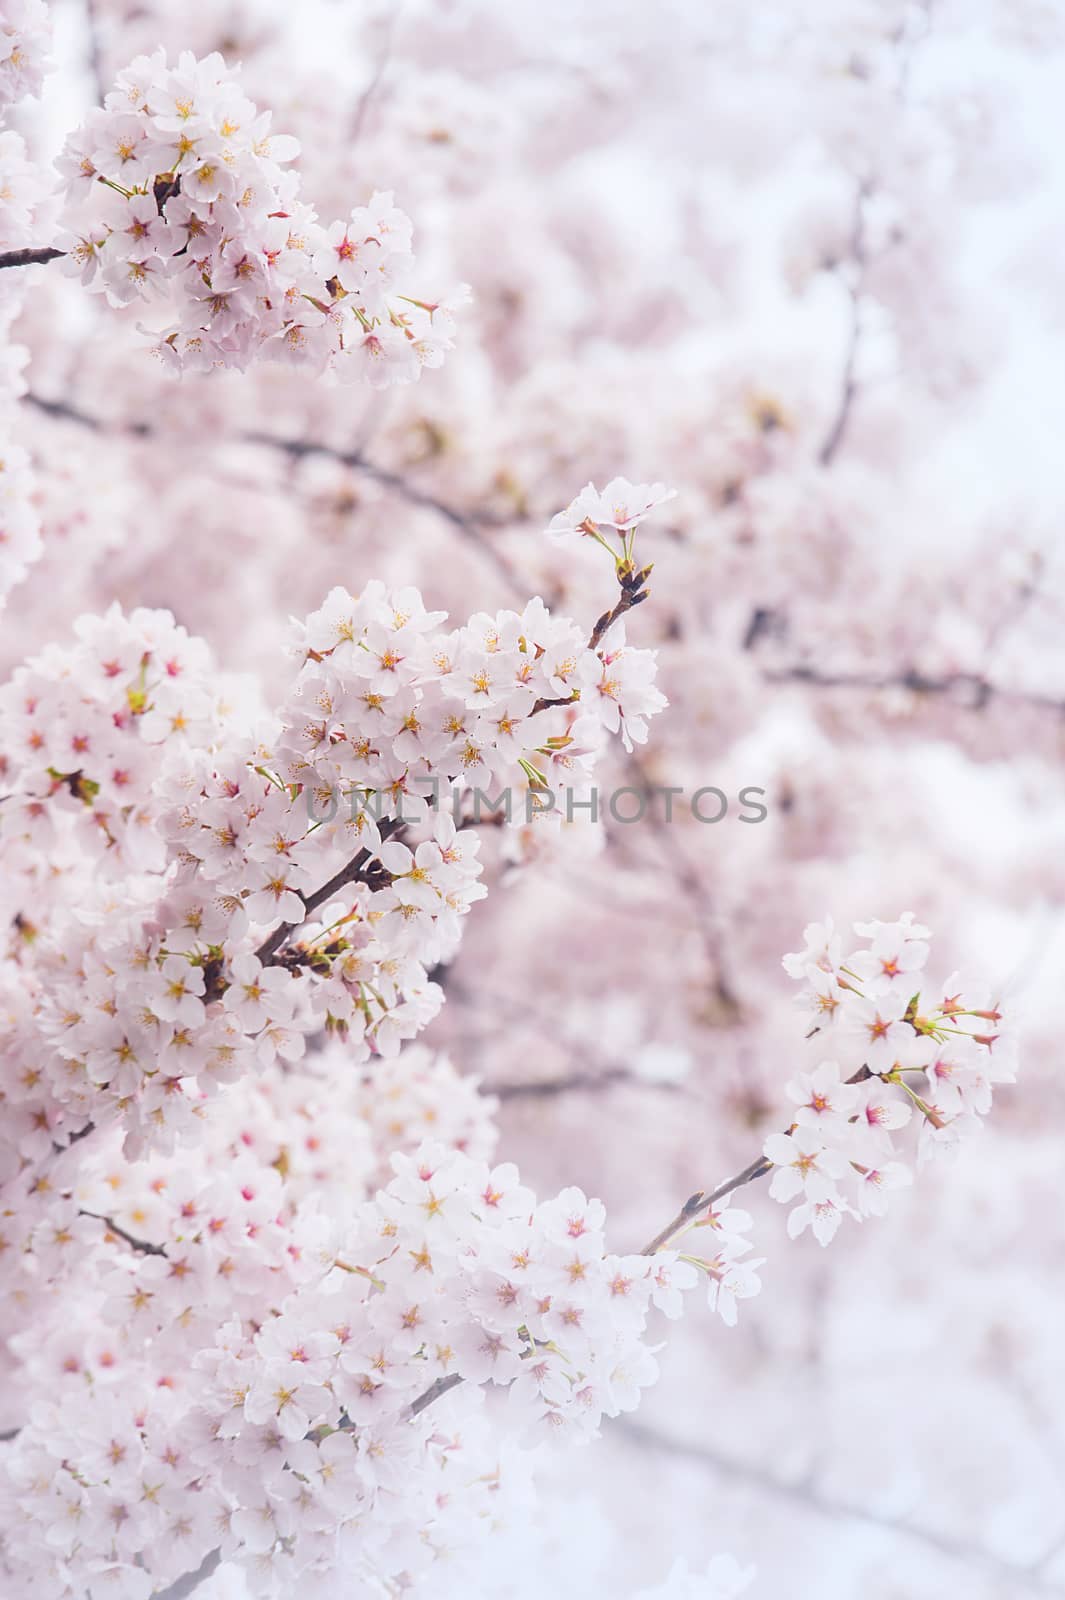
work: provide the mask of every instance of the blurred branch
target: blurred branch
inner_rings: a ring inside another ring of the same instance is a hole
[[[1026,1591],[1034,1595],[1065,1596],[1065,1588],[1044,1581],[1031,1569],[1003,1561],[992,1552],[907,1521],[876,1512],[868,1507],[826,1495],[807,1483],[788,1483],[762,1468],[704,1446],[673,1439],[654,1428],[626,1417],[616,1420],[613,1428],[644,1449],[654,1450],[700,1465],[734,1482],[739,1481],[829,1519],[847,1519],[917,1542],[945,1557],[969,1566],[977,1565],[998,1579],[1025,1585]],[[1020,1599],[1017,1589],[1011,1588],[1010,1593]]]
[[[115,1222],[113,1218],[84,1209],[80,1209],[78,1215],[103,1222],[108,1232],[126,1243],[137,1253],[167,1257],[167,1252],[164,1246],[137,1237]]]
[[[525,594],[525,587],[511,563],[483,532],[484,528],[506,526],[503,520],[464,512],[416,486],[400,474],[372,463],[359,450],[345,450],[322,442],[279,436],[258,430],[233,434],[231,442],[273,449],[295,462],[315,455],[332,460],[377,482],[410,504],[433,512],[444,520],[470,545],[487,558],[515,595]],[[23,396],[24,402],[48,416],[70,422],[96,432],[111,432],[141,438],[157,438],[159,430],[144,422],[107,422],[63,400],[53,400],[30,392]],[[0,265],[25,264],[0,255]],[[41,257],[46,259],[63,252],[44,252]],[[14,256],[37,255],[33,252],[14,252]]]
[[[370,106],[385,76],[392,54],[395,34],[401,8],[400,0],[397,0],[387,20],[384,40],[373,71],[366,87],[359,97],[348,134],[347,145],[349,153],[359,138]]]
[[[740,1002],[726,972],[721,932],[710,912],[711,900],[708,892],[675,836],[671,825],[658,815],[652,805],[646,815],[668,871],[689,905],[696,930],[701,940],[711,975],[711,986],[726,1015],[736,1022],[740,1015]],[[630,753],[626,765],[639,786],[650,794],[655,788],[646,769],[637,755]]]
[[[649,1079],[627,1067],[601,1059],[592,1069],[581,1069],[551,1078],[508,1081],[480,1081],[480,1092],[503,1100],[549,1098],[572,1092],[593,1092],[625,1084],[648,1089],[683,1092],[684,1084]],[[538,1008],[519,998],[484,991],[479,984],[473,992],[454,978],[448,988],[451,1000],[476,1022],[478,1000],[503,1013],[503,1020],[493,1019],[493,1025],[478,1030],[478,1042],[501,1035],[512,1037],[515,1024],[527,1023],[541,1037],[550,1037],[567,1056],[578,1052],[584,1061],[588,1060],[587,1051],[580,1041],[569,1038],[553,1026],[553,1019],[542,1014]],[[457,1037],[466,1041],[463,1053],[468,1053],[474,1036],[468,1031]]]
[[[843,441],[857,393],[856,366],[861,339],[861,299],[867,267],[865,217],[865,205],[870,192],[868,184],[864,181],[859,186],[856,195],[848,259],[853,268],[853,279],[848,285],[850,313],[840,395],[836,413],[818,453],[818,461],[826,468],[831,465]]]
[[[931,675],[912,667],[882,673],[866,671],[830,671],[803,663],[780,669],[768,669],[763,673],[767,681],[804,683],[819,688],[863,689],[873,691],[904,689],[919,695],[936,696],[956,696],[961,709],[981,711],[994,701],[1008,702],[1065,715],[1065,699],[1035,692],[1009,689],[994,683],[981,674],[961,672]]]
[[[484,537],[483,528],[493,525],[493,519],[461,511],[412,484],[402,475],[368,461],[358,450],[347,451],[319,442],[277,436],[260,432],[248,432],[238,436],[240,441],[278,450],[294,461],[315,455],[323,456],[362,474],[394,492],[409,504],[432,511],[449,523],[458,534],[487,558],[515,593],[524,593],[524,587],[512,565],[494,545]]]
[[[609,1068],[598,1072],[574,1072],[561,1077],[497,1083],[483,1082],[480,1086],[482,1092],[502,1100],[525,1099],[546,1099],[573,1092],[596,1092],[619,1085],[628,1085],[650,1090],[677,1093],[683,1086],[671,1080],[652,1080],[625,1068]]]
[[[64,256],[66,252],[50,247],[26,248],[0,253],[0,269],[11,267],[22,267],[37,264],[44,264]]]
[[[100,22],[96,0],[85,0],[85,18],[88,37],[89,67],[97,103],[103,105],[107,89],[103,72],[102,55],[100,45]]]

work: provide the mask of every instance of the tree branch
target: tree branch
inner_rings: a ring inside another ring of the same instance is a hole
[[[643,1249],[642,1254],[653,1255],[676,1235],[688,1227],[695,1218],[734,1191],[765,1176],[773,1170],[773,1163],[761,1155],[739,1173],[708,1194],[698,1191],[687,1200],[672,1221]],[[869,1068],[863,1065],[845,1081],[850,1085],[870,1079]]]
[[[164,1246],[150,1241],[143,1240],[132,1234],[115,1222],[113,1218],[84,1209],[79,1209],[79,1215],[97,1220],[105,1224],[107,1230],[129,1245],[135,1252],[167,1258],[167,1252]]]
[[[279,924],[254,953],[263,964],[272,964],[275,955],[293,930],[298,928],[319,906],[325,903],[342,888],[353,883],[360,882],[375,890],[388,887],[394,880],[393,875],[379,862],[370,849],[364,847],[323,886],[308,896],[300,895],[304,908],[304,914],[300,922]],[[396,834],[404,824],[398,819],[385,819],[380,828],[382,842]]]
[[[461,537],[488,558],[498,573],[516,594],[524,588],[512,566],[495,546],[485,539],[482,528],[490,523],[488,519],[463,512],[412,484],[401,475],[371,462],[357,450],[346,451],[323,443],[278,436],[263,432],[249,432],[241,435],[243,442],[276,449],[296,461],[315,454],[324,456],[361,473],[397,494],[408,503],[434,512],[448,522]]]
[[[623,1416],[613,1423],[614,1430],[642,1447],[672,1455],[722,1474],[730,1482],[739,1481],[829,1518],[847,1518],[916,1541],[944,1556],[970,1566],[977,1563],[1000,1579],[1011,1580],[1011,1587],[1021,1579],[1033,1594],[1063,1596],[1065,1589],[1047,1583],[1030,1570],[1003,1561],[990,1552],[905,1521],[898,1521],[856,1503],[833,1499],[805,1483],[787,1483],[750,1463],[697,1444],[670,1438],[638,1421]]]
[[[865,241],[865,204],[869,192],[868,187],[863,181],[857,192],[850,244],[850,259],[855,268],[855,281],[848,286],[850,317],[840,396],[836,413],[818,453],[818,460],[823,467],[830,466],[843,440],[857,392],[856,366],[861,337],[861,297],[867,264]]]
[[[38,264],[45,264],[53,260],[65,256],[66,252],[49,247],[27,248],[6,252],[0,252],[0,269],[11,267],[22,267]]]
[[[700,1214],[734,1191],[768,1174],[772,1169],[772,1164],[763,1156],[753,1162],[740,1173],[720,1186],[708,1195],[701,1191],[696,1192],[685,1203],[672,1221],[642,1250],[641,1254],[652,1255],[667,1244],[677,1234],[685,1229]]]
[[[479,1088],[482,1093],[502,1100],[519,1099],[545,1099],[576,1091],[594,1092],[619,1085],[629,1085],[656,1091],[677,1093],[683,1086],[673,1081],[648,1079],[626,1068],[610,1068],[599,1072],[575,1072],[558,1077],[514,1082],[482,1083]]]
[[[437,1379],[433,1384],[412,1402],[408,1408],[408,1418],[413,1419],[443,1395],[463,1383],[464,1380],[460,1374],[455,1373]]]
[[[104,77],[100,39],[100,21],[97,10],[96,0],[85,0],[85,18],[88,37],[88,46],[89,68],[95,92],[96,104],[103,105],[107,91],[107,85]]]
[[[963,709],[981,711],[994,701],[1007,702],[1065,715],[1065,698],[1029,691],[1007,689],[974,672],[957,672],[933,676],[912,666],[880,673],[872,671],[828,671],[806,663],[797,663],[789,667],[763,672],[767,681],[803,683],[822,688],[866,689],[872,691],[901,688],[919,695],[938,696],[956,696]]]
[[[525,587],[510,562],[484,535],[484,528],[505,525],[505,520],[462,511],[417,487],[400,474],[378,466],[357,450],[346,450],[321,442],[283,437],[260,431],[245,431],[232,436],[232,441],[272,449],[295,461],[316,455],[332,460],[377,482],[410,504],[433,512],[443,519],[468,543],[490,562],[514,595],[523,594]],[[113,431],[144,438],[157,436],[158,430],[149,423],[139,422],[110,424],[65,401],[49,399],[28,391],[22,400],[47,415],[96,431]],[[6,261],[0,256],[0,264],[24,264]]]
[[[621,593],[615,605],[600,616],[593,628],[588,640],[587,648],[593,652],[597,650],[612,626],[629,611],[648,598],[650,591],[646,588],[652,569],[650,565],[637,571],[630,566],[619,570],[618,577],[621,588]],[[529,715],[534,715],[545,709],[575,702],[579,696],[575,691],[568,695],[552,699],[537,699]]]

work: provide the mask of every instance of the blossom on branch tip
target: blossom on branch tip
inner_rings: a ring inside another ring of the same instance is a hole
[[[660,483],[649,485],[633,485],[623,478],[615,478],[600,492],[590,482],[565,509],[553,517],[547,528],[547,535],[554,543],[567,543],[571,537],[596,537],[600,528],[607,528],[624,535],[630,533],[650,514],[676,496],[676,491]]]

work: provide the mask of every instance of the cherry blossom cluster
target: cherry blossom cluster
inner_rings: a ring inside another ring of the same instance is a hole
[[[134,305],[173,319],[153,334],[156,351],[174,369],[245,368],[260,356],[378,387],[415,380],[424,366],[439,366],[452,343],[456,300],[429,302],[400,292],[413,265],[410,222],[387,193],[375,193],[346,219],[324,226],[299,194],[299,176],[286,168],[299,152],[298,140],[270,132],[270,112],[259,113],[218,53],[199,61],[186,51],[172,67],[163,48],[131,62],[104,101],[69,139],[58,164],[71,202],[60,244],[67,254],[63,267],[116,306]]]
[[[653,686],[654,655],[626,647],[616,624],[591,648],[574,621],[553,617],[540,600],[444,633],[415,590],[389,591],[372,581],[357,598],[340,589],[296,631],[294,683],[275,717],[256,719],[254,698],[215,672],[206,648],[159,611],[80,619],[73,645],[51,647],[20,670],[0,693],[1,854],[13,957],[0,971],[11,1018],[14,1115],[6,1135],[9,1161],[35,1159],[59,1135],[118,1120],[135,1146],[193,1128],[198,1098],[248,1071],[302,1058],[308,1036],[326,1032],[344,1040],[353,1061],[393,1054],[437,1013],[442,993],[428,973],[455,952],[462,916],[482,894],[478,833],[452,814],[472,785],[519,794],[519,813],[560,827],[563,794],[590,781],[610,729],[640,739],[663,698]]]
[[[917,1159],[921,1160],[970,1133],[991,1108],[993,1087],[1015,1080],[1015,1041],[1003,1032],[999,998],[966,987],[957,973],[930,989],[923,980],[931,933],[906,912],[897,922],[855,924],[864,946],[847,954],[831,921],[806,928],[804,949],[785,958],[785,970],[805,984],[801,1002],[810,1017],[818,1055],[830,1048],[832,1056],[794,1077],[785,1090],[793,1108],[791,1128],[766,1139],[763,1153],[774,1169],[769,1193],[784,1204],[796,1203],[788,1216],[788,1232],[794,1237],[809,1226],[822,1244],[830,1242],[844,1216],[883,1215],[890,1191],[913,1181],[912,1165],[901,1159],[896,1137],[917,1119]]]
[[[535,1444],[593,1432],[600,1417],[631,1408],[657,1369],[642,1336],[650,1305],[679,1310],[672,1255],[619,1257],[605,1253],[603,1207],[572,1188],[540,1206],[510,1165],[495,1168],[437,1144],[392,1157],[393,1179],[371,1201],[358,1198],[371,1169],[353,1146],[354,1182],[318,1191],[246,1133],[260,1121],[264,1101],[244,1084],[214,1105],[232,1136],[228,1148],[207,1141],[200,1164],[155,1156],[131,1165],[96,1135],[73,1178],[55,1169],[46,1208],[26,1230],[24,1208],[4,1221],[12,1304],[24,1304],[25,1330],[9,1337],[33,1399],[0,1473],[5,1592],[20,1600],[48,1576],[58,1600],[115,1595],[141,1600],[211,1559],[241,1564],[254,1594],[275,1595],[279,1581],[336,1568],[411,1588],[437,1562],[478,1540],[500,1513],[500,1491],[522,1493]],[[74,1295],[88,1320],[74,1331],[65,1308]],[[505,1404],[486,1407],[484,1386],[506,1389]]]
[[[5,0],[0,16],[0,112],[8,105],[39,92],[47,66],[52,40],[51,20],[44,0]]]
[[[735,851],[680,828],[620,830],[560,891],[515,873],[503,927],[470,917],[441,1025],[457,1058],[493,1081],[632,1065],[670,1050],[693,1070],[683,1089],[560,1094],[509,1128],[507,1156],[629,1191],[637,1169],[649,1214],[668,1183],[718,1169],[730,1125],[799,1133],[801,1109],[862,1071],[865,1057],[821,1027],[799,1060],[786,1006],[765,974],[852,861],[851,905],[881,905],[892,873],[922,884],[922,917],[1008,950],[1035,893],[1060,899],[1050,848],[1061,572],[1038,525],[1038,472],[1000,473],[1001,505],[928,494],[960,456],[993,453],[1016,385],[1001,382],[988,274],[953,271],[1003,206],[1020,222],[1036,153],[1010,113],[1010,79],[1045,21],[1016,0],[985,9],[835,1],[800,19],[790,6],[676,9],[637,49],[607,9],[553,16],[550,40],[529,60],[529,8],[440,7],[414,0],[387,35],[387,70],[374,78],[382,33],[371,16],[308,28],[300,9],[94,0],[106,80],[139,51],[223,48],[250,99],[274,107],[274,123],[298,137],[304,190],[324,217],[344,216],[367,174],[431,220],[444,269],[429,286],[472,275],[484,309],[483,341],[470,364],[391,396],[369,430],[304,369],[254,364],[237,397],[230,381],[161,387],[155,365],[113,335],[136,322],[181,321],[153,295],[117,318],[55,267],[37,270],[18,337],[34,349],[37,396],[79,410],[95,427],[23,403],[19,437],[46,463],[45,554],[0,628],[7,667],[116,595],[160,597],[232,660],[267,660],[275,619],[307,610],[343,572],[433,573],[433,603],[465,615],[485,556],[581,616],[599,539],[623,566],[635,508],[654,490],[593,492],[544,554],[528,533],[567,499],[566,483],[608,482],[618,461],[650,462],[683,485],[649,632],[659,629],[673,715],[645,760],[669,784],[764,775],[780,825],[756,830]],[[40,1000],[53,976],[112,1005],[105,983],[128,947],[92,932],[125,915],[153,917],[165,878],[205,878],[170,842],[200,760],[244,747],[231,739],[233,686],[205,672],[210,714],[187,747],[181,727],[147,751],[165,786],[136,806],[94,794],[64,757],[38,845],[13,843],[0,866],[0,1434],[55,1399],[60,1406],[1,1454],[18,1464],[20,1504],[0,1508],[1,1538],[18,1544],[17,1580],[0,1566],[0,1592],[62,1593],[68,1576],[98,1561],[90,1583],[104,1592],[145,1589],[146,1519],[161,1500],[150,1586],[214,1545],[191,1536],[203,1497],[173,1460],[229,1298],[212,1286],[204,1325],[190,1301],[158,1337],[112,1345],[122,1289],[143,1258],[98,1217],[172,1252],[176,1273],[199,1189],[169,1156],[122,1164],[120,1129],[99,1129],[56,1153],[99,1109],[65,1115],[50,1086],[58,1071]],[[853,1251],[846,1228],[817,1272],[825,1291],[778,1316],[757,1306],[757,1356],[705,1320],[714,1388],[743,1394],[743,1422],[715,1407],[707,1454],[732,1454],[772,1495],[781,1460],[775,1417],[803,1404],[802,1359],[819,1359],[813,1430],[798,1422],[784,1475],[816,1501],[844,1478],[897,1508],[899,1483],[926,1489],[934,1525],[984,1508],[998,1554],[1033,1543],[1045,1477],[1044,1428],[1002,1427],[999,1495],[965,1474],[969,1384],[1000,1363],[1019,1240],[1028,1254],[1027,1297],[1012,1320],[1019,1379],[1054,1378],[1052,1141],[1027,1129],[995,1150],[1013,1202],[980,1211],[982,1163],[964,1160],[946,1206],[940,1173],[922,1209],[922,1250]],[[229,1084],[220,1075],[181,1076],[161,1115],[190,1120],[196,1155],[180,1159],[212,1174],[211,1222],[247,1203],[263,1169],[287,1231],[254,1214],[222,1268],[234,1278],[241,1321],[274,1316],[288,1268],[268,1279],[252,1235],[280,1249],[299,1201],[390,1182],[389,1143],[409,1152],[436,1126],[445,1144],[492,1131],[468,1105],[468,1128],[448,1120],[464,1079],[452,1084],[408,1044],[394,1058],[351,1051],[339,1027],[305,1032],[300,1058],[261,1064]],[[426,1534],[447,1561],[425,1572],[428,1593],[511,1594],[510,1584],[462,1587],[455,1548],[470,1521],[494,1522],[521,1475],[469,1379],[408,1427],[433,1424],[439,1466],[408,1499],[413,1543]],[[953,1586],[899,1543],[904,1572],[871,1558],[861,1574],[863,1540],[804,1532],[774,1498],[758,1532],[771,1590],[790,1591],[798,1550],[811,1589],[928,1595]],[[933,818],[927,791],[949,753],[977,811],[991,777],[1026,825],[976,851]],[[709,1296],[732,1315],[758,1269],[749,1221],[726,1201],[684,1247],[704,1250]],[[646,1510],[647,1469],[609,1468],[612,1538],[624,1557],[652,1522],[662,1547],[678,1509],[668,1489]],[[965,1324],[950,1371],[926,1389],[922,1431],[897,1425],[920,1331]],[[860,1370],[832,1359],[876,1332],[877,1302],[905,1301],[906,1358],[864,1384]],[[597,837],[549,816],[484,837],[523,861]],[[895,1161],[946,1138],[897,1084],[857,1079],[910,1123],[890,1130]],[[324,905],[259,963],[325,981],[314,939]],[[202,954],[207,1011],[241,955],[268,944],[270,922]],[[292,456],[244,441],[253,430],[305,441],[315,450],[367,448],[368,472],[324,454]],[[857,1213],[880,1196],[843,1146],[835,1186]],[[658,1423],[696,1444],[688,1384],[673,1386]],[[1046,255],[1022,222],[1017,266],[1037,291]],[[353,1563],[325,1595],[378,1590],[379,1571]],[[610,1115],[653,1108],[632,1139],[605,1137]],[[714,1590],[715,1573],[671,1575],[671,1599]],[[654,227],[631,228],[632,198],[647,184]],[[570,1562],[559,1592],[617,1593],[612,1584],[580,1583]],[[800,1239],[772,1296],[811,1265]],[[994,63],[950,93],[954,61]],[[356,897],[373,911],[370,883],[339,889],[338,917]],[[204,1598],[244,1588],[239,1572],[203,1585]],[[336,800],[328,785],[308,804],[325,827]],[[53,240],[47,229],[7,235],[6,248]],[[930,1106],[934,1087],[916,1074],[903,1079]],[[52,141],[24,109],[32,149]],[[87,188],[87,201],[116,206],[116,190]],[[100,515],[116,482],[129,504]],[[469,71],[470,18],[477,36],[476,85]],[[1011,776],[992,756],[1024,751]],[[68,1548],[71,1524],[88,1530],[84,1549]]]
[[[737,1322],[738,1302],[759,1294],[761,1258],[750,1260],[752,1216],[729,1201],[737,1189],[770,1175],[770,1197],[790,1206],[787,1233],[795,1239],[809,1227],[822,1246],[832,1241],[845,1215],[859,1220],[885,1214],[890,1192],[913,1182],[912,1165],[901,1159],[895,1136],[918,1118],[917,1162],[954,1145],[990,1111],[993,1086],[1015,1080],[1016,1041],[1010,1032],[1003,1033],[999,1000],[981,992],[965,990],[957,973],[923,1000],[920,976],[928,958],[930,933],[907,911],[894,924],[875,921],[854,925],[867,946],[845,956],[832,920],[806,927],[804,950],[784,957],[785,971],[805,984],[800,1003],[813,1024],[805,1037],[817,1060],[786,1083],[789,1125],[765,1138],[760,1159],[707,1197],[697,1194],[652,1244],[651,1250],[698,1234],[700,1245],[684,1251],[671,1270],[679,1290],[690,1287],[698,1273],[706,1278],[710,1306],[730,1326]],[[825,1034],[832,1037],[835,1058],[823,1059]]]
[[[192,1102],[199,1156],[123,1153],[120,1127],[95,1126],[63,1148],[51,1140],[46,1117],[21,1122],[37,1160],[7,1167],[0,1230],[7,1342],[24,1375],[22,1409],[0,1470],[0,1562],[12,1600],[30,1600],[45,1560],[57,1600],[147,1600],[184,1575],[239,1564],[253,1595],[274,1596],[294,1581],[340,1570],[363,1581],[431,1593],[441,1560],[455,1573],[505,1505],[522,1502],[537,1445],[589,1438],[604,1419],[634,1408],[658,1371],[646,1336],[652,1309],[673,1318],[701,1276],[723,1321],[735,1322],[737,1302],[758,1290],[748,1215],[723,1202],[691,1207],[638,1256],[607,1253],[604,1206],[572,1187],[539,1204],[512,1163],[491,1167],[490,1102],[478,1109],[448,1063],[417,1048],[358,1074],[337,1037],[319,1058],[269,1066]],[[867,1181],[871,1128],[888,1136],[898,1120],[874,1091],[857,1112],[837,1074],[819,1069],[789,1085],[794,1123],[736,1183],[775,1169],[774,1186],[808,1160],[810,1127],[823,1151],[846,1152],[859,1185]],[[927,955],[927,934],[909,918],[861,926],[870,947],[843,960],[831,926],[808,928],[805,951],[786,962],[823,999],[828,960],[838,989],[875,996],[877,1015],[890,1028],[887,977],[911,986]],[[751,1575],[721,1557],[702,1580],[678,1565],[659,1594],[739,1596]],[[987,1008],[966,1007],[954,979],[929,1017],[940,1035]],[[901,1088],[913,1064],[897,1043],[877,1074],[862,1066],[854,1082]],[[16,1111],[27,1072],[15,1079],[7,1052],[5,1094]],[[67,1307],[75,1299],[93,1333],[71,1328]],[[952,1086],[986,1104],[976,1076]],[[700,1243],[678,1255],[673,1239],[698,1232]],[[940,1050],[921,1069],[943,1079]],[[928,1087],[927,1113],[949,1101]],[[447,1142],[419,1141],[426,1125]]]
[[[392,1177],[391,1158],[396,1151],[412,1154],[428,1138],[479,1160],[489,1160],[497,1144],[496,1099],[480,1091],[476,1078],[458,1072],[447,1057],[414,1043],[393,1059],[376,1058],[357,1071],[344,1042],[335,1038],[307,1054],[298,1064],[279,1063],[244,1078],[223,1096],[220,1116],[203,1117],[197,1144],[206,1142],[211,1163],[246,1153],[282,1174],[290,1201],[346,1193],[360,1188],[368,1198]],[[138,1183],[116,1211],[118,1188],[110,1174],[112,1197],[107,1209],[134,1231],[143,1227],[145,1197]],[[136,1178],[139,1166],[125,1166],[126,1175]],[[127,1204],[142,1214],[125,1217]]]
[[[555,544],[566,544],[576,539],[589,538],[602,545],[620,562],[632,558],[634,533],[643,520],[660,506],[675,497],[676,491],[660,483],[649,485],[634,485],[622,478],[613,478],[601,492],[590,482],[564,510],[552,518],[547,530],[548,536]]]
[[[115,1201],[109,1180],[123,1177],[121,1161],[96,1180],[90,1167],[68,1201],[55,1200],[31,1233],[20,1259],[49,1285],[51,1304],[38,1309],[31,1330],[10,1340],[37,1398],[5,1457],[1,1485],[5,1593],[21,1597],[45,1579],[58,1597],[120,1595],[142,1600],[219,1553],[248,1565],[254,1593],[275,1594],[278,1572],[335,1566],[341,1538],[343,1560],[367,1579],[398,1576],[479,1535],[506,1448],[479,1415],[481,1402],[473,1389],[421,1423],[399,1415],[393,1425],[344,1433],[347,1460],[309,1440],[302,1445],[274,1425],[232,1427],[226,1348],[243,1328],[242,1349],[259,1329],[265,1353],[288,1326],[279,1315],[301,1284],[321,1277],[324,1251],[336,1255],[316,1210],[303,1221],[286,1205],[287,1180],[246,1151],[213,1171],[150,1168],[139,1173],[146,1199],[126,1209],[141,1213],[142,1240],[92,1207]],[[73,1337],[64,1307],[73,1294],[89,1322]],[[338,1238],[350,1239],[350,1203],[336,1209]],[[295,1560],[274,1549],[278,1531],[296,1553]],[[322,1345],[322,1331],[308,1332],[306,1354]],[[318,1464],[321,1475],[309,1479],[302,1469]]]
[[[271,1319],[252,1332],[227,1325],[201,1363],[210,1377],[204,1407],[221,1441],[220,1456],[249,1451],[265,1432],[283,1441],[268,1491],[275,1508],[275,1537],[293,1547],[297,1568],[313,1559],[315,1539],[303,1547],[288,1511],[284,1470],[307,1479],[319,1518],[332,1525],[340,1502],[354,1523],[366,1513],[368,1455],[378,1481],[395,1491],[397,1475],[412,1466],[411,1446],[400,1441],[445,1386],[492,1384],[506,1388],[506,1428],[512,1438],[529,1442],[592,1434],[602,1417],[633,1408],[658,1369],[642,1338],[651,1302],[669,1294],[667,1261],[605,1254],[602,1206],[572,1188],[539,1207],[510,1164],[492,1169],[439,1147],[424,1146],[414,1158],[395,1155],[393,1181],[317,1254],[318,1262]],[[383,1533],[393,1519],[388,1496],[371,1496]],[[335,1473],[344,1492],[333,1498],[327,1489]]]
[[[283,1179],[283,1213],[288,1218],[305,1199],[342,1206],[370,1198],[392,1175],[391,1158],[397,1151],[413,1153],[428,1135],[479,1160],[490,1158],[496,1144],[493,1098],[479,1093],[474,1079],[458,1075],[447,1059],[414,1045],[396,1061],[375,1061],[372,1071],[354,1071],[346,1052],[336,1042],[283,1069],[277,1066],[244,1076],[219,1096],[196,1106],[196,1181],[240,1168],[240,1187]],[[40,1337],[48,1306],[72,1269],[80,1273],[79,1256],[56,1254],[50,1242],[65,1229],[73,1202],[92,1216],[105,1216],[117,1230],[110,1245],[129,1234],[155,1248],[180,1224],[188,1175],[181,1156],[150,1155],[132,1163],[123,1155],[119,1130],[96,1130],[59,1153],[43,1138],[37,1143],[37,1160],[19,1170],[8,1159],[3,1174],[4,1217],[0,1258],[4,1334],[14,1334],[32,1325]],[[38,1339],[42,1381],[54,1375],[43,1337]],[[16,1093],[4,1098],[15,1118]],[[90,1243],[100,1246],[105,1236],[97,1230]],[[43,1268],[39,1259],[42,1243],[48,1258]],[[65,1322],[58,1329],[61,1345],[67,1333]]]

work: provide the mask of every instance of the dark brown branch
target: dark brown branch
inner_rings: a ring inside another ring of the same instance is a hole
[[[56,1155],[60,1155],[76,1143],[86,1138],[95,1131],[95,1124],[90,1121],[71,1135],[65,1144],[60,1144],[54,1140],[52,1145],[53,1151]]]
[[[23,267],[38,264],[45,264],[53,260],[65,256],[66,252],[49,247],[27,248],[6,252],[0,252],[0,269],[11,267]]]
[[[596,651],[613,624],[633,608],[648,598],[649,592],[646,586],[650,578],[652,565],[637,570],[623,571],[619,576],[621,595],[613,608],[603,613],[593,629],[588,642],[588,649]]]
[[[263,964],[271,964],[275,955],[293,930],[297,928],[320,906],[325,903],[342,888],[353,883],[360,882],[375,890],[388,887],[395,879],[374,856],[371,850],[364,847],[322,887],[308,896],[300,895],[305,912],[299,923],[281,922],[254,953]],[[396,833],[404,824],[398,819],[387,819],[381,824],[380,831],[383,842]]]
[[[160,1256],[166,1258],[167,1252],[164,1246],[150,1241],[143,1240],[132,1234],[115,1222],[113,1218],[84,1209],[80,1209],[78,1214],[102,1222],[109,1232],[125,1242],[135,1251],[142,1254]]]
[[[587,648],[592,651],[596,651],[613,625],[629,611],[648,598],[650,592],[646,587],[653,567],[649,566],[635,571],[630,567],[619,570],[618,576],[621,587],[621,594],[615,605],[600,616],[589,637]],[[530,716],[542,710],[575,702],[579,696],[576,691],[568,695],[553,699],[538,699],[531,709]]]

